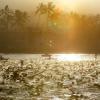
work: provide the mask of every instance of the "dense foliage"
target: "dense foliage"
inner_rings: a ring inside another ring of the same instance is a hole
[[[100,30],[100,15],[87,15],[79,14],[75,12],[70,12],[70,13],[62,11],[50,2],[47,4],[40,3],[33,13],[31,14],[28,12],[26,12],[19,10],[10,9],[8,5],[7,5],[3,8],[0,11],[0,52],[23,52],[34,53],[53,52],[68,52],[70,51],[86,53],[94,52],[98,53],[100,50],[99,46],[100,42],[99,36]]]

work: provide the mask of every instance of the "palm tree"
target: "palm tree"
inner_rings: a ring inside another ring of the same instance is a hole
[[[26,21],[27,23],[28,18],[28,14],[25,12],[23,12],[19,10],[15,10],[14,16],[15,24],[18,26],[16,27],[20,29],[24,28]]]
[[[11,24],[13,17],[13,11],[9,9],[8,5],[6,5],[5,8],[0,10],[0,14],[1,18],[0,16],[0,21],[6,30],[9,31],[9,25]]]
[[[45,13],[46,13],[48,18],[49,18],[54,14],[55,10],[55,4],[54,6],[52,2],[48,2],[48,3],[45,8]]]
[[[47,17],[47,22],[46,20],[47,24],[47,28],[46,28],[48,31],[48,22],[51,17],[55,12],[55,4],[54,6],[52,2],[48,2],[48,4],[46,4],[40,3],[38,7],[37,8],[36,12],[35,13],[40,15],[38,16],[45,14]]]
[[[55,12],[55,6],[52,2],[48,2],[48,4],[46,4],[40,3],[36,10],[35,14],[39,14],[39,16],[42,15],[46,15],[46,24],[47,22],[45,30],[47,32],[43,32],[47,34],[44,35],[43,33],[44,40],[47,40],[43,42],[47,43],[45,44],[46,46],[51,44],[48,43],[47,35],[48,31],[48,23],[51,19],[52,16]],[[50,41],[50,40],[49,39],[49,41]]]
[[[57,9],[55,5],[51,2],[48,2],[48,4],[45,4],[41,3],[36,12],[36,14],[42,15],[46,15],[46,20],[47,24],[46,22],[45,32],[43,32],[47,34],[43,34],[45,45],[48,49],[52,48],[53,49],[54,44],[54,40],[51,39],[49,33],[54,32],[50,30],[49,32],[49,27],[54,26],[56,26],[60,18],[61,14],[60,9]]]
[[[44,15],[44,5],[45,4],[41,3],[37,6],[37,8],[35,12],[36,16],[38,14],[39,17],[38,20],[36,27],[39,28],[40,28],[39,23],[40,25],[40,17],[43,13]]]
[[[40,3],[37,8],[35,12],[35,14],[39,14],[40,15],[45,13],[45,5],[42,3]]]

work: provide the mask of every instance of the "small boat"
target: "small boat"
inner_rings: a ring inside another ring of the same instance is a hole
[[[52,55],[50,54],[43,54],[42,57],[44,57],[50,60]]]

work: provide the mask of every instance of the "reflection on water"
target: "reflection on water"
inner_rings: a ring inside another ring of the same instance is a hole
[[[59,61],[82,61],[83,60],[83,56],[85,55],[82,54],[57,54],[52,56],[56,56],[54,57]]]
[[[37,59],[33,59],[33,55],[4,55],[13,59],[1,60],[0,61],[0,100],[100,100],[100,60],[88,60],[84,61],[84,60],[77,62],[79,61],[73,62],[74,61],[68,62],[70,61],[65,61],[65,59],[67,55],[72,61],[72,58],[77,58],[77,55],[73,54],[69,55],[61,54],[54,54],[56,55],[52,55],[52,56],[52,60],[44,59],[40,59],[41,55],[36,55],[37,57]],[[53,58],[58,58],[60,57],[61,60],[59,61],[60,60],[53,59]],[[78,55],[82,60],[82,57],[85,55]],[[89,56],[93,58],[94,55],[87,55],[89,58]],[[24,58],[26,59],[21,59]],[[62,60],[64,60],[64,61],[61,61]]]
[[[95,55],[96,54],[50,54],[52,59],[58,60],[61,61],[76,61],[89,60],[94,60],[95,58],[94,59]],[[44,58],[48,58],[46,57],[42,57],[43,54],[0,54],[3,55],[5,57],[12,59],[39,59],[42,58],[40,59]],[[98,59],[100,59],[100,55],[98,55]]]

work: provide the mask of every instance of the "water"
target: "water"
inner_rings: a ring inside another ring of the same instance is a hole
[[[52,59],[50,59],[40,56],[43,54],[2,54],[4,57],[11,58],[7,60],[0,60],[0,100],[100,100],[100,60],[98,55],[98,60],[95,60],[94,57],[96,55],[90,54],[92,55],[82,54],[74,55],[72,53],[70,57],[69,54],[52,54]],[[74,56],[76,60],[77,56],[79,60],[79,58],[81,58],[81,61],[73,61],[74,60],[73,58]],[[70,58],[72,61],[68,62],[68,58]]]
[[[7,58],[14,59],[38,59],[43,58],[42,55],[44,54],[0,54]],[[75,54],[76,56],[80,56],[82,60],[94,60],[94,56],[96,55],[92,54]],[[58,58],[56,57],[64,55],[68,56],[70,54],[51,54],[52,56],[52,58]],[[98,55],[97,59],[100,59],[100,55]]]

